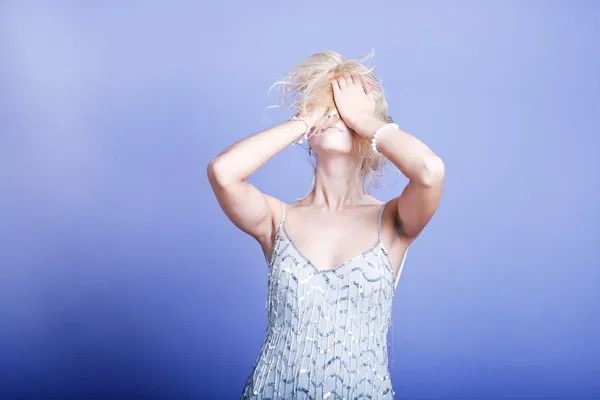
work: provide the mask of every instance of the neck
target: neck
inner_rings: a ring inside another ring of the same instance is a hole
[[[306,196],[312,203],[318,204],[330,209],[338,209],[348,205],[356,205],[361,203],[366,194],[361,183],[359,172],[359,166],[356,162],[356,157],[345,155],[331,155],[327,154],[317,158],[316,162],[315,177],[315,185],[311,192]]]

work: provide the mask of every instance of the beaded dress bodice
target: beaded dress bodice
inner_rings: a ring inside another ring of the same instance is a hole
[[[378,216],[378,239],[375,245],[359,255],[329,270],[319,271],[297,248],[285,228],[285,204],[282,203],[283,213],[274,241],[273,256],[268,264],[267,327],[265,340],[243,390],[241,399],[393,399],[393,391],[388,368],[387,335],[392,319],[392,301],[406,257],[405,253],[396,277],[380,238],[383,204]]]

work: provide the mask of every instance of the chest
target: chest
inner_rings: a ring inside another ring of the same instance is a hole
[[[308,217],[303,219],[302,223],[295,224],[292,228],[288,228],[288,223],[283,223],[280,229],[282,234],[305,262],[310,263],[317,271],[327,271],[335,269],[345,264],[363,257],[369,253],[379,250],[380,240],[376,227],[365,228],[364,222],[359,218],[339,218],[334,221],[325,219],[317,219]]]
[[[275,253],[270,272],[270,284],[276,299],[284,304],[290,305],[289,311],[295,313],[317,306],[329,307],[340,302],[346,303],[349,311],[367,310],[389,303],[393,296],[393,273],[387,259],[384,249],[378,245],[368,249],[361,254],[345,261],[328,269],[320,270],[298,250],[286,235],[285,231],[281,231],[276,240]]]

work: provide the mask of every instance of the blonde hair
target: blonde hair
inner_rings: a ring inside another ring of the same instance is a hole
[[[374,116],[384,122],[392,120],[388,117],[388,107],[381,82],[373,75],[374,66],[369,68],[364,65],[374,57],[373,49],[363,60],[347,60],[338,53],[328,50],[311,55],[293,68],[280,80],[274,83],[269,90],[276,88],[281,89],[282,95],[279,102],[279,106],[287,106],[286,110],[295,109],[296,113],[306,113],[317,107],[324,107],[326,116],[317,124],[319,128],[332,121],[325,118],[332,111],[336,110],[331,83],[335,78],[343,74],[358,75],[375,102]],[[385,165],[385,157],[372,151],[369,139],[358,137],[359,176],[364,184],[367,179],[371,187],[376,180],[379,184],[379,175]]]

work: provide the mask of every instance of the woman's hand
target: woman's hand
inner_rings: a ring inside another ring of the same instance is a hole
[[[312,130],[320,119],[324,116],[324,110],[320,108],[313,108],[315,109],[306,110],[302,111],[297,109],[296,116],[304,119]]]
[[[357,126],[365,119],[372,118],[375,110],[375,102],[372,96],[369,95],[368,88],[366,88],[359,76],[345,74],[338,77],[332,81],[332,85],[335,103],[341,117],[348,127],[360,134],[359,130],[357,130]]]
[[[310,128],[310,132],[309,136],[320,132],[334,125],[334,120],[335,112],[329,112],[328,114],[326,107],[319,106],[302,111],[298,110],[296,114],[297,117],[302,117],[307,123]]]

